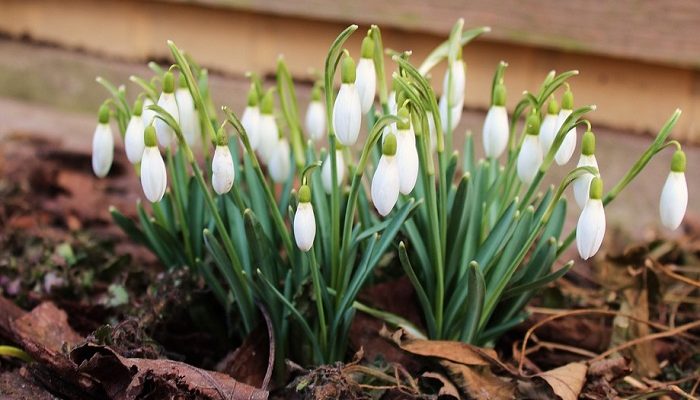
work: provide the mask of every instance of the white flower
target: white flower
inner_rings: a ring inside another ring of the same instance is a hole
[[[531,183],[540,168],[543,158],[542,151],[539,143],[539,139],[538,135],[526,134],[517,159],[517,171],[519,179],[524,183],[527,184]]]
[[[446,95],[442,95],[439,102],[439,107],[441,122],[444,131],[452,131],[456,128],[459,123],[462,116],[462,105],[460,104],[453,106],[450,110],[451,125],[448,125],[447,117],[448,119],[447,106]]]
[[[291,170],[290,151],[289,142],[284,138],[280,138],[277,142],[273,151],[268,167],[270,175],[274,182],[279,183],[285,182],[290,175]]]
[[[389,113],[392,115],[396,115],[397,111],[397,106],[396,91],[392,90],[389,95],[387,102],[388,110],[389,108]]]
[[[100,110],[100,115],[99,122],[94,132],[92,146],[92,167],[94,172],[97,177],[102,178],[107,175],[112,165],[114,152],[114,140],[111,128],[109,124],[109,111],[104,105]]]
[[[179,87],[175,92],[179,117],[179,123],[184,137],[189,146],[193,147],[198,143],[197,126],[199,123],[197,112],[195,108],[194,101],[188,88],[186,87]]]
[[[155,111],[149,109],[148,107],[154,104],[152,100],[149,98],[147,96],[143,102],[142,120],[143,119],[144,126],[147,126],[152,124],[155,117],[156,113]]]
[[[145,146],[144,141],[144,125],[142,115],[133,114],[131,117],[126,129],[124,140],[125,150],[127,157],[130,163],[135,164],[139,163],[141,160]]]
[[[260,132],[259,131],[261,125],[261,116],[259,108],[257,105],[253,106],[248,105],[244,110],[241,119],[241,123],[246,132],[251,147],[254,151],[258,149],[259,145]]]
[[[371,195],[373,204],[381,216],[385,216],[389,214],[398,200],[400,186],[399,167],[395,156],[397,148],[397,143],[395,135],[391,134],[386,137],[383,146],[383,154],[380,159],[372,179],[371,188]]]
[[[166,122],[159,118],[155,118],[154,124],[159,144],[164,147],[169,147],[175,138],[175,132]],[[179,121],[179,115],[177,103],[174,93],[170,93],[162,92],[158,101],[158,105],[171,115],[175,121]]]
[[[555,138],[558,129],[557,126],[557,122],[558,118],[557,114],[553,114],[547,113],[544,118],[540,127],[539,135],[540,137],[540,143],[542,150],[543,154],[547,154],[549,151]]]
[[[409,125],[409,129],[398,129],[396,137],[397,141],[396,161],[399,169],[399,181],[400,193],[406,195],[410,194],[415,186],[418,174],[419,166],[418,151],[417,153],[415,134]]]
[[[578,250],[581,258],[585,260],[596,254],[600,247],[605,233],[606,223],[604,208],[601,198],[602,196],[602,181],[597,176],[591,181],[590,196],[579,218],[576,233],[576,241]]]
[[[330,194],[333,188],[332,183],[332,168],[330,154],[326,156],[326,158],[323,163],[321,174],[323,188],[325,192]],[[336,150],[336,171],[337,181],[339,185],[344,180],[345,170],[344,160],[343,155],[341,150]]]
[[[165,192],[167,184],[167,175],[165,165],[163,159],[157,146],[146,146],[143,153],[141,164],[141,182],[144,193],[146,197],[150,202],[154,203],[161,200]]]
[[[216,193],[220,195],[224,194],[230,191],[234,182],[235,176],[235,171],[232,156],[228,145],[224,144],[219,144],[216,147],[213,159],[212,160],[212,185]]]
[[[583,209],[589,197],[589,192],[590,184],[594,176],[593,174],[585,173],[576,179],[573,184],[574,197],[579,208]],[[586,155],[582,154],[576,167],[581,167],[586,166],[598,169],[598,164],[594,154]]]
[[[336,99],[333,110],[333,127],[338,141],[345,146],[352,146],[357,140],[359,133],[361,122],[361,108],[359,96],[354,83],[342,83]]]
[[[304,252],[308,251],[312,248],[316,232],[316,228],[315,217],[312,205],[310,201],[311,196],[309,186],[303,185],[299,191],[299,201],[294,218],[294,234],[296,243],[299,249]]]
[[[686,211],[688,199],[688,192],[685,174],[686,165],[685,154],[679,149],[674,155],[671,167],[671,171],[668,176],[662,191],[660,201],[660,213],[662,224],[669,229],[674,230],[680,226]]]
[[[466,80],[465,65],[463,59],[455,59],[451,65],[452,76],[450,98],[450,106],[454,107],[459,106],[461,110],[463,105],[465,93],[465,84]],[[446,70],[443,82],[443,96],[448,95],[449,75],[450,69]]]
[[[555,160],[558,165],[564,165],[569,161],[575,150],[577,137],[577,128],[573,126],[566,134],[555,156]],[[567,118],[572,112],[572,110],[562,108],[558,115],[555,133],[559,131]]]
[[[258,142],[257,151],[261,159],[266,165],[270,163],[273,153],[277,146],[277,142],[279,141],[279,133],[277,124],[274,115],[270,114],[261,114],[259,123],[258,134]]]
[[[319,100],[312,100],[309,104],[307,109],[305,121],[307,131],[309,134],[310,138],[316,141],[322,139],[326,132],[326,112],[323,103]]]
[[[356,75],[356,86],[361,106],[361,110],[363,114],[367,113],[371,108],[374,101],[376,90],[376,78],[375,67],[372,58],[360,58],[357,66]]]
[[[498,158],[506,148],[508,141],[509,132],[508,115],[505,106],[492,105],[489,110],[484,121],[483,132],[483,143],[486,156],[493,158]]]

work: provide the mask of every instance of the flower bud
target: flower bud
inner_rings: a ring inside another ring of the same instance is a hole
[[[362,55],[358,63],[356,71],[356,79],[355,81],[359,98],[360,98],[361,110],[364,115],[372,108],[376,91],[376,74],[373,59],[374,43],[368,35],[363,39],[362,46]]]
[[[582,166],[594,167],[597,171],[598,167],[598,163],[594,154],[595,150],[595,136],[591,131],[587,131],[583,136],[582,141],[582,154],[576,167],[584,167]],[[579,208],[583,209],[589,197],[589,188],[594,175],[589,173],[584,173],[575,180],[573,184],[574,197]]]
[[[126,154],[130,163],[135,164],[139,163],[141,160],[145,146],[144,141],[144,126],[141,109],[142,105],[141,101],[137,100],[131,117],[126,129],[124,140]]]
[[[199,120],[195,107],[193,98],[190,92],[185,79],[184,74],[180,74],[179,88],[175,92],[175,96],[179,117],[179,124],[187,144],[192,147],[198,143],[199,136],[198,132]]]
[[[576,147],[577,133],[577,128],[573,126],[566,134],[555,156],[555,160],[558,165],[564,165],[569,161]],[[567,119],[573,112],[573,95],[570,89],[567,86],[567,89],[562,100],[562,107],[559,112],[556,125],[555,134],[559,131]]]
[[[539,143],[539,118],[536,112],[532,112],[528,117],[526,121],[526,134],[517,159],[517,171],[519,179],[526,184],[531,184],[540,167],[543,159],[542,149]]]
[[[231,189],[235,179],[235,171],[232,157],[225,133],[222,131],[218,133],[220,134],[219,142],[216,147],[212,161],[212,186],[217,194],[222,195],[229,192]]]
[[[448,126],[448,114],[447,112],[448,108],[447,104],[446,95],[442,95],[439,101],[439,107],[440,115],[442,126],[445,131],[453,131],[458,125],[462,116],[463,108],[461,104],[456,105],[450,108],[450,123]]]
[[[507,147],[509,134],[508,115],[505,106],[501,105],[492,105],[489,110],[484,121],[483,132],[483,144],[485,153],[487,157],[496,158],[500,157]]]
[[[331,158],[329,153],[324,161],[321,172],[322,183],[324,191],[329,194],[331,193],[333,187],[332,182],[332,171]],[[345,166],[344,161],[343,154],[341,150],[336,150],[336,171],[337,181],[339,185],[343,182],[345,173]]]
[[[452,62],[448,70],[446,70],[443,82],[443,97],[450,94],[449,103],[450,107],[455,107],[459,106],[460,110],[462,109],[464,101],[466,76],[465,70],[466,70],[465,64],[460,56]],[[448,92],[450,69],[452,72],[451,90]]]
[[[400,193],[406,195],[410,194],[415,186],[419,170],[419,162],[414,131],[411,127],[410,119],[411,117],[406,107],[402,107],[399,111],[398,116],[403,120],[397,126],[396,140],[397,144],[396,155],[396,160],[399,170],[399,183]]]
[[[175,121],[179,121],[179,115],[178,106],[174,92],[174,78],[172,72],[167,72],[163,79],[163,90],[158,101],[158,105],[171,115]],[[166,147],[170,147],[176,134],[166,122],[159,118],[155,118],[154,123],[158,140],[161,146]]]
[[[352,146],[357,140],[359,133],[361,122],[361,116],[362,112],[359,95],[355,85],[355,67],[354,62],[351,57],[347,56],[343,60],[341,77],[342,83],[340,89],[335,101],[333,111],[333,127],[338,141],[345,146]]]
[[[258,95],[254,84],[251,84],[251,87],[249,91],[247,105],[242,114],[241,123],[246,132],[251,147],[254,151],[258,149],[259,143],[259,131],[261,115],[260,114],[260,109],[258,105]]]
[[[149,201],[153,203],[160,201],[164,195],[167,185],[167,175],[164,161],[157,146],[155,129],[152,125],[146,127],[144,133],[144,138],[145,146],[141,162],[141,182],[144,194]]]
[[[314,86],[312,93],[312,98],[308,106],[305,119],[306,129],[311,139],[316,141],[322,139],[326,132],[326,113],[325,108],[321,100],[321,90],[319,86]]]
[[[152,100],[148,97],[145,97],[145,99],[143,102],[142,119],[143,119],[144,126],[147,126],[152,124],[156,114],[153,110],[149,109],[149,105],[150,106],[154,104]]]
[[[602,180],[598,177],[594,177],[591,182],[589,193],[589,198],[579,218],[576,231],[576,241],[579,254],[583,260],[588,259],[597,253],[602,243],[604,236],[606,227],[606,223],[604,207],[602,201]]]
[[[669,229],[674,230],[679,227],[684,217],[687,207],[688,197],[687,184],[685,176],[686,164],[685,153],[681,150],[677,150],[674,154],[671,165],[671,170],[663,187],[660,200],[660,214],[662,224]]]
[[[315,216],[311,202],[311,197],[310,188],[306,185],[302,185],[299,191],[299,201],[294,218],[294,234],[296,243],[299,249],[304,252],[308,251],[313,247],[313,243],[315,238],[316,230]]]
[[[548,154],[556,135],[558,129],[557,125],[559,109],[559,105],[554,97],[552,97],[548,105],[547,113],[544,118],[541,125],[539,134],[540,138],[540,144],[544,155]]]
[[[107,175],[111,167],[113,161],[114,145],[114,140],[111,128],[109,124],[109,109],[106,105],[102,105],[99,110],[98,123],[93,135],[92,150],[92,167],[94,172],[97,177],[102,178]]]
[[[397,141],[394,134],[388,134],[384,141],[382,149],[383,154],[380,159],[372,179],[371,190],[372,202],[380,215],[385,216],[389,214],[398,200],[400,186],[399,169],[396,161]]]
[[[268,168],[270,175],[274,182],[279,183],[283,183],[289,178],[291,170],[291,163],[290,156],[291,156],[289,143],[286,138],[282,138],[277,141],[271,157]]]
[[[279,131],[273,112],[273,101],[272,92],[270,89],[264,96],[261,104],[259,125],[258,130],[258,143],[256,151],[264,164],[269,165],[270,162],[279,140]]]

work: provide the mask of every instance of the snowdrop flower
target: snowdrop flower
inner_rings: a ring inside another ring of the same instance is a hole
[[[132,115],[126,129],[124,140],[126,154],[130,163],[135,164],[139,163],[141,160],[145,146],[144,141],[144,132],[143,111],[142,109],[143,105],[141,99],[137,99],[133,109]]]
[[[258,145],[256,151],[265,165],[269,164],[274,152],[277,147],[277,143],[279,139],[279,133],[277,124],[273,112],[273,100],[272,91],[269,89],[262,99],[260,111],[261,112],[258,130]]]
[[[218,134],[218,141],[212,161],[212,186],[217,194],[222,195],[229,192],[231,189],[235,179],[235,171],[232,157],[230,149],[228,145],[228,138],[224,130],[222,128]]]
[[[311,202],[311,192],[309,186],[303,185],[299,188],[298,197],[299,201],[294,218],[294,233],[296,244],[301,251],[306,252],[312,248],[316,232],[315,216]]]
[[[602,243],[606,227],[606,223],[604,207],[601,199],[603,190],[602,180],[598,177],[594,177],[591,182],[589,193],[589,198],[579,218],[576,231],[576,241],[579,254],[583,260],[588,259],[597,253]]]
[[[376,91],[376,74],[373,60],[374,44],[372,38],[368,35],[362,40],[361,57],[357,65],[356,74],[356,81],[357,92],[360,100],[361,110],[364,115],[369,111],[373,104]]]
[[[388,102],[389,114],[393,115],[397,115],[398,111],[398,105],[404,103],[405,99],[403,92],[397,92],[397,88],[394,86],[394,90],[389,94]],[[387,134],[391,133],[396,134],[396,124],[392,122],[383,128],[382,133],[382,144]],[[396,86],[397,84],[395,80],[394,80],[392,85]]]
[[[389,214],[398,200],[400,186],[399,167],[395,156],[397,149],[397,140],[395,134],[388,134],[385,139],[382,148],[382,155],[379,161],[372,180],[371,187],[371,192],[372,202],[380,215],[385,216]]]
[[[528,184],[532,182],[540,167],[543,159],[542,150],[539,143],[539,118],[536,112],[532,112],[528,117],[526,121],[526,134],[517,159],[517,173],[519,178],[523,183]]]
[[[397,146],[395,158],[399,168],[399,192],[405,195],[409,195],[415,186],[418,174],[419,162],[414,131],[411,127],[410,115],[407,107],[402,107],[398,114],[402,122],[397,123],[397,131],[396,138]]]
[[[246,132],[251,147],[254,151],[258,149],[259,145],[259,130],[261,117],[260,113],[260,109],[258,105],[258,95],[254,84],[252,84],[248,94],[247,105],[242,114],[241,123]],[[274,116],[272,120],[274,123]]]
[[[350,56],[346,56],[343,60],[341,70],[341,86],[335,101],[333,111],[333,128],[339,142],[345,146],[352,146],[357,140],[359,133],[361,122],[361,108],[360,99],[355,84],[355,80],[356,74],[354,61]]]
[[[149,106],[154,105],[154,103],[151,98],[150,98],[146,96],[144,101],[143,102],[142,118],[143,120],[144,126],[152,125],[154,118],[155,120],[156,112],[148,108]]]
[[[306,129],[311,139],[315,141],[322,139],[326,132],[326,111],[321,99],[321,88],[316,84],[312,90],[311,100],[308,106],[305,119]]]
[[[505,149],[508,143],[509,134],[508,115],[505,107],[506,95],[506,89],[502,82],[496,85],[493,96],[493,104],[489,109],[484,121],[483,132],[483,143],[486,156],[492,158],[499,158]]]
[[[99,111],[98,124],[94,132],[92,147],[92,167],[94,172],[97,177],[102,178],[107,175],[111,167],[113,161],[114,145],[114,140],[111,128],[109,124],[109,109],[106,105],[102,105]]]
[[[288,140],[285,138],[281,138],[276,142],[275,147],[270,160],[268,168],[270,175],[274,182],[279,183],[285,182],[290,175],[291,170],[290,151],[290,146]]]
[[[581,167],[585,166],[590,167],[594,167],[597,171],[598,165],[594,152],[595,152],[595,135],[589,130],[582,136],[582,152],[577,167]],[[589,197],[589,192],[590,184],[594,176],[594,174],[586,173],[577,178],[573,183],[573,188],[575,200],[579,207],[579,208],[583,209]]]
[[[540,144],[544,155],[548,154],[557,133],[558,128],[557,123],[559,110],[559,106],[555,98],[552,96],[548,105],[548,109],[540,127]]]
[[[462,108],[464,101],[465,94],[466,70],[465,64],[462,58],[462,49],[460,47],[456,58],[445,72],[443,83],[443,96],[450,95],[449,104],[452,108],[458,106]],[[450,70],[452,74],[451,86],[450,83]]]
[[[329,153],[325,159],[322,166],[321,175],[323,188],[326,193],[330,194],[333,188],[332,181],[332,171],[331,158]],[[338,146],[336,148],[336,170],[337,182],[339,185],[343,182],[345,174],[345,167],[343,155],[342,151],[342,147]]]
[[[555,160],[558,165],[564,165],[569,161],[576,147],[577,133],[576,127],[572,127],[566,134],[555,156]],[[568,86],[562,100],[562,106],[557,118],[555,134],[560,130],[566,120],[573,111],[573,94]]]
[[[179,121],[179,115],[177,102],[174,93],[174,75],[170,72],[167,71],[163,79],[163,90],[158,101],[158,105],[171,115],[175,121]],[[157,139],[161,146],[165,147],[169,147],[175,137],[175,133],[171,127],[166,122],[159,118],[154,118],[154,124],[156,129]]]
[[[192,147],[198,143],[198,130],[199,120],[197,112],[195,108],[194,101],[186,82],[184,74],[180,74],[179,85],[178,89],[175,92],[175,96],[179,117],[179,124],[187,144]]]
[[[450,108],[450,123],[448,126],[448,108],[447,104],[446,95],[443,94],[439,101],[439,109],[441,121],[444,130],[454,131],[459,123],[462,116],[462,112],[463,108],[461,104],[459,104]]]
[[[154,126],[150,125],[145,128],[144,135],[145,148],[142,156],[141,167],[141,182],[144,194],[149,201],[153,203],[160,201],[164,195],[167,185],[167,175],[165,165],[163,159],[157,146],[156,133]]]
[[[674,154],[671,165],[671,169],[663,188],[660,199],[660,213],[662,224],[669,229],[674,230],[680,226],[686,211],[688,199],[687,183],[685,178],[686,162],[686,158],[683,150],[677,150]]]

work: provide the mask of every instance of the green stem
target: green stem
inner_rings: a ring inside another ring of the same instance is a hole
[[[322,284],[318,265],[313,248],[308,253],[311,272],[315,295],[315,300],[320,330],[320,344],[321,350],[325,355],[328,349],[327,346],[328,335],[327,330],[327,322],[326,320],[323,302],[324,297],[322,294]],[[324,282],[323,287],[326,286]]]

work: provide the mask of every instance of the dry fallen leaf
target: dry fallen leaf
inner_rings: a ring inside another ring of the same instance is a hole
[[[567,364],[561,367],[541,373],[539,377],[544,379],[558,397],[562,400],[576,400],[582,389],[586,378],[587,366],[582,363],[577,362]]]
[[[505,400],[514,398],[514,384],[495,375],[488,367],[480,366],[471,366],[455,363],[448,361],[442,361],[441,365],[447,369],[452,379],[460,388],[466,394],[471,398],[478,399],[482,399]]]
[[[430,381],[437,381],[441,387],[438,391],[438,396],[441,397],[443,396],[456,399],[460,399],[459,392],[452,382],[446,377],[440,373],[432,372],[426,372],[422,374],[421,379],[423,382]]]

